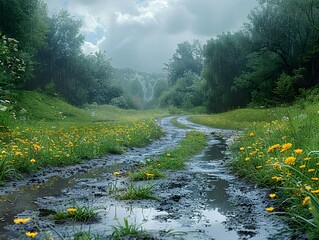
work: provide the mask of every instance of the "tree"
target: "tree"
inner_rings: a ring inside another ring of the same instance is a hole
[[[0,3],[0,31],[8,37],[14,38],[20,42],[20,46],[23,51],[28,52],[31,56],[35,53],[37,49],[44,46],[44,41],[47,30],[47,10],[45,5],[42,0],[1,0]]]
[[[204,55],[205,59],[203,72],[203,76],[206,81],[208,90],[207,92],[208,102],[208,110],[215,112],[223,111],[230,108],[245,105],[249,99],[245,93],[240,91],[232,92],[232,87],[235,79],[245,68],[247,61],[246,57],[248,49],[249,48],[245,46],[249,43],[249,39],[248,35],[241,31],[232,34],[230,33],[225,33],[218,35],[216,39],[210,39],[204,47]]]
[[[190,71],[195,73],[199,75],[201,73],[203,62],[202,47],[198,40],[191,44],[186,41],[182,43],[178,44],[178,46],[173,56],[166,65],[166,69],[168,73],[168,79],[169,85],[173,86],[179,78],[183,77],[185,73]]]

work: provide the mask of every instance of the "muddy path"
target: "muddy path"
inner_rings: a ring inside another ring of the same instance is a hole
[[[64,168],[53,168],[40,172],[25,180],[17,182],[12,182],[0,188],[0,239],[19,239],[19,234],[32,229],[46,233],[58,240],[58,234],[66,239],[71,239],[75,232],[85,231],[100,235],[104,239],[109,239],[112,232],[112,226],[118,226],[119,222],[123,225],[123,219],[127,218],[130,223],[134,223],[151,233],[154,239],[283,239],[288,239],[284,230],[288,227],[277,217],[263,210],[271,203],[267,196],[267,190],[258,189],[251,185],[233,176],[224,164],[231,157],[227,151],[227,144],[235,133],[231,131],[210,128],[192,123],[185,117],[178,117],[178,121],[196,130],[206,133],[209,139],[207,148],[189,161],[185,170],[166,172],[167,178],[153,181],[155,185],[154,194],[159,200],[118,201],[114,198],[114,194],[109,194],[109,189],[115,182],[114,171],[125,173],[135,164],[163,153],[166,149],[176,147],[190,129],[179,129],[173,126],[170,122],[171,117],[162,119],[158,122],[166,132],[165,136],[144,148],[130,149],[123,155],[110,155],[100,159],[96,159],[80,165]],[[67,222],[57,225],[46,213],[50,211],[63,211],[75,203],[79,206],[88,206],[94,208],[98,215],[98,221],[84,224]],[[32,217],[33,220],[25,225],[15,225],[12,220],[16,217]],[[116,181],[118,189],[124,188],[129,182],[127,177],[119,177]],[[39,234],[35,239],[44,239],[43,235]],[[144,182],[138,184],[150,184]]]

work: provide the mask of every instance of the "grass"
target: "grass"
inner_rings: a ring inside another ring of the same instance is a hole
[[[55,221],[59,222],[63,222],[67,220],[69,220],[75,222],[90,222],[96,220],[97,220],[97,213],[95,213],[95,209],[91,207],[87,206],[84,206],[80,207],[76,205],[73,205],[72,207],[65,210],[66,211],[57,212],[52,216]]]
[[[113,230],[113,231],[111,238],[112,240],[133,239],[151,239],[148,233],[139,225],[134,224],[130,224],[126,218],[124,218],[124,223],[123,225],[119,223],[119,226],[112,226]]]
[[[265,210],[271,213],[285,214],[289,222],[289,226],[296,231],[297,236],[306,233],[309,239],[318,239],[319,231],[319,151],[318,143],[319,141],[319,119],[318,114],[319,104],[307,105],[303,108],[297,106],[293,106],[285,108],[265,109],[241,109],[226,113],[207,116],[201,116],[191,119],[217,127],[222,127],[236,129],[245,129],[240,135],[235,138],[235,142],[232,147],[234,157],[230,164],[230,166],[236,174],[242,177],[250,179],[250,181],[261,186],[265,186],[271,189],[271,195],[269,195],[269,202],[265,206]],[[220,123],[225,120],[225,124]]]
[[[174,149],[169,149],[163,154],[155,159],[149,160],[142,166],[137,170],[129,174],[130,180],[134,181],[147,180],[151,180],[159,178],[165,177],[163,171],[168,170],[180,170],[185,168],[185,164],[188,159],[195,154],[204,148],[206,145],[207,138],[206,138],[205,134],[198,132],[194,131],[190,131],[179,145]]]
[[[36,92],[21,92],[19,101],[16,105],[15,109],[22,109],[15,112],[17,120],[12,121],[10,125],[0,131],[0,182],[14,178],[22,173],[28,173],[37,171],[48,166],[61,166],[80,163],[85,160],[94,158],[111,153],[123,153],[127,147],[141,147],[146,145],[163,134],[160,128],[151,116],[161,116],[165,112],[147,111],[122,110],[111,106],[93,106],[88,110],[76,108],[60,100],[40,94]]]
[[[175,117],[170,120],[170,121],[175,127],[183,129],[189,129],[190,127],[181,123],[177,121],[177,117]]]
[[[124,193],[117,196],[117,199],[122,200],[132,200],[151,199],[156,200],[157,198],[153,196],[152,190],[156,186],[151,184],[145,185],[141,185],[141,186],[131,183],[127,188],[125,192]]]

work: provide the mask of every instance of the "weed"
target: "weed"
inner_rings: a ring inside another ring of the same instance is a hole
[[[97,219],[97,215],[94,210],[96,210],[95,209],[91,207],[85,206],[80,207],[76,205],[72,206],[74,207],[69,208],[64,211],[60,212],[56,212],[53,216],[53,218],[54,220],[59,222],[67,220],[75,221],[86,222],[93,221]]]
[[[116,197],[120,200],[127,200],[132,199],[130,200],[147,199],[158,199],[152,195],[152,189],[153,189],[155,185],[151,185],[151,184],[144,186],[139,186],[132,183],[127,187],[127,188],[125,193],[121,194]]]
[[[151,180],[159,178],[163,178],[165,175],[158,170],[158,169],[147,166],[140,169],[135,172],[129,174],[129,177],[131,181],[138,181],[147,180]]]
[[[112,239],[117,240],[121,240],[125,238],[132,238],[145,239],[149,239],[149,234],[139,225],[134,224],[130,224],[127,219],[128,218],[124,218],[124,225],[123,225],[119,223],[119,226],[112,226],[113,230],[113,232],[111,238]]]

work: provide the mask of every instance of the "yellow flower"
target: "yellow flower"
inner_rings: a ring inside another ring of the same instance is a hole
[[[14,151],[19,149],[20,148],[16,145],[12,145],[14,146],[11,146],[12,150]]]
[[[283,144],[281,148],[281,152],[282,152],[286,151],[292,147],[292,144],[290,143],[286,143],[284,144]]]
[[[308,157],[304,158],[304,161],[308,161],[311,160],[311,157]]]
[[[300,154],[302,154],[303,150],[301,149],[295,149],[294,152],[299,155]]]
[[[295,163],[296,158],[292,156],[287,158],[286,157],[285,162],[286,164],[291,165]]]
[[[155,175],[155,174],[150,173],[146,173],[146,176],[149,177],[153,178]]]
[[[69,213],[74,213],[78,210],[75,208],[68,208],[67,211]]]
[[[260,169],[264,167],[260,165],[255,167],[258,169]]]
[[[37,161],[34,159],[32,159],[30,160],[31,164],[33,164]]]
[[[306,196],[302,202],[302,204],[303,206],[307,204],[310,200],[310,197],[308,196]]]
[[[30,218],[17,218],[13,220],[15,224],[24,224],[30,221],[32,219]]]
[[[274,176],[273,175],[272,180],[280,181],[281,179],[282,178],[278,176]]]
[[[240,151],[244,151],[245,149],[246,148],[242,147],[241,146]]]
[[[256,135],[252,132],[250,133],[249,134],[250,137],[254,137]]]
[[[116,171],[116,172],[113,173],[113,175],[118,176],[120,173]]]
[[[274,145],[270,147],[269,147],[267,151],[269,152],[273,152],[275,148],[276,149],[280,148],[280,144],[276,144]]]
[[[274,207],[269,207],[265,209],[267,212],[273,212],[274,211]]]
[[[316,170],[314,169],[308,169],[308,172],[314,172]]]
[[[318,194],[319,193],[319,189],[315,190],[311,190],[311,193]]]
[[[276,197],[276,194],[274,193],[270,194],[269,193],[269,197],[273,199],[274,198]]]
[[[166,154],[167,157],[171,157],[171,154],[169,153]]]
[[[249,161],[250,159],[251,158],[247,157],[246,156],[245,161]]]
[[[309,191],[310,190],[312,189],[311,186],[307,185],[305,185],[305,189]]]
[[[29,231],[25,233],[28,237],[34,238],[38,233],[37,232],[33,232]]]
[[[311,180],[316,181],[318,181],[319,179],[318,177],[314,177],[312,178],[311,179]]]
[[[302,169],[306,168],[306,165],[303,165],[299,166],[300,169]]]

